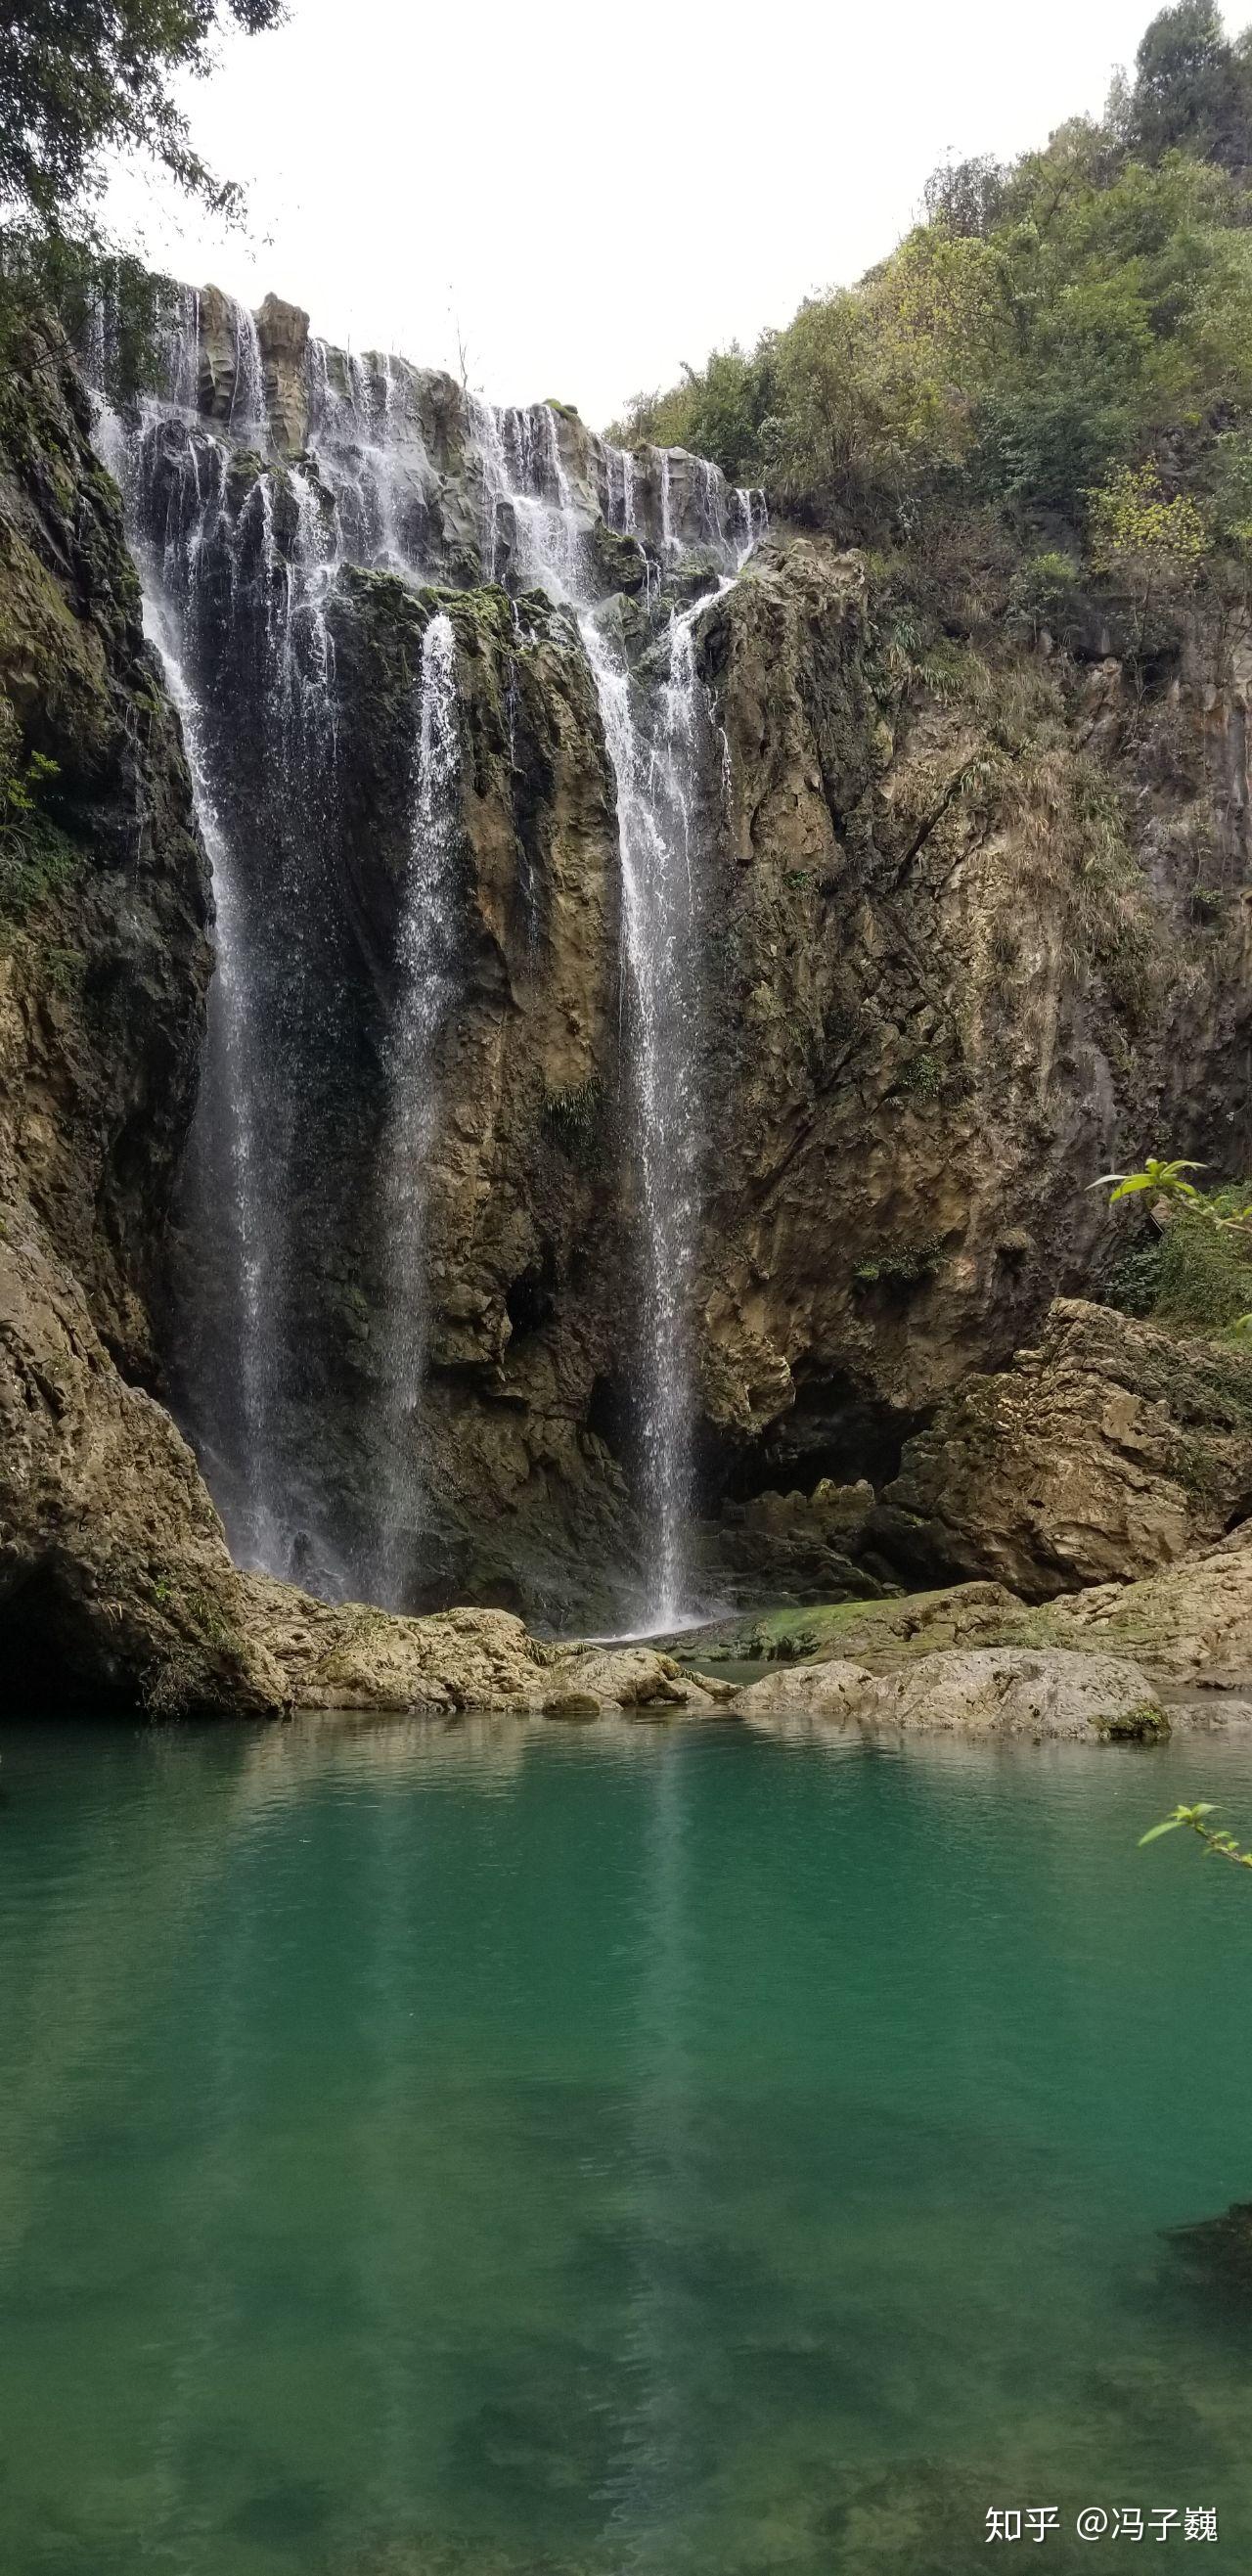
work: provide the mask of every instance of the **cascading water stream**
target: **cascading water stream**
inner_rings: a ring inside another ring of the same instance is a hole
[[[390,1062],[392,1112],[384,1165],[388,1259],[385,1347],[385,1497],[374,1593],[387,1606],[404,1607],[421,1543],[424,1515],[420,1420],[427,1366],[429,1305],[426,1284],[429,1161],[438,1126],[437,1052],[457,992],[460,949],[456,877],[459,752],[455,637],[450,618],[442,613],[432,617],[423,636],[413,828],[398,947],[398,984]]]
[[[366,1585],[380,1542],[344,1525],[336,1471],[318,1439],[318,1376],[335,1367],[333,1274],[323,1291],[319,1271],[328,1195],[346,1223],[363,1194],[341,1060],[376,1064],[386,1045],[369,1030],[339,858],[339,730],[333,602],[342,564],[428,572],[415,546],[429,468],[413,411],[411,371],[341,361],[344,391],[332,387],[320,344],[310,346],[308,463],[277,464],[268,421],[264,362],[255,318],[240,305],[226,307],[227,416],[222,429],[206,416],[222,347],[201,358],[201,298],[181,289],[164,333],[165,394],[102,424],[143,583],[146,624],[179,709],[215,894],[215,971],[198,1105],[184,1169],[178,1232],[176,1402],[199,1450],[238,1560],[332,1594]],[[89,332],[89,364],[99,386],[108,375],[110,315],[103,309]],[[405,442],[411,508],[401,539],[394,447]],[[390,1252],[388,1276],[412,1290],[411,1266]]]
[[[189,672],[189,610],[194,583],[194,554],[182,557],[177,511],[167,513],[163,544],[154,543],[141,490],[151,441],[160,428],[159,407],[145,403],[136,434],[101,400],[96,421],[97,443],[123,494],[132,549],[140,579],[145,633],[160,657],[170,697],[180,718],[196,814],[210,867],[215,909],[215,972],[211,984],[198,1106],[185,1179],[187,1199],[212,1203],[236,1329],[231,1380],[220,1385],[204,1445],[207,1468],[215,1483],[232,1484],[235,1502],[232,1536],[239,1562],[264,1568],[281,1553],[281,1535],[266,1479],[273,1374],[266,1327],[273,1218],[256,1127],[256,1102],[248,1071],[256,1039],[256,1000],[249,975],[242,892],[235,855],[214,787],[203,699]],[[199,298],[183,295],[179,325],[170,332],[167,360],[176,408],[186,411],[194,401]],[[201,487],[199,460],[188,453],[186,464],[192,487],[191,520],[199,537],[206,500],[220,505],[220,480]]]
[[[694,1501],[693,1293],[700,1214],[703,1134],[697,1060],[699,1016],[699,904],[692,844],[695,816],[713,729],[695,658],[694,627],[708,599],[671,621],[664,680],[650,691],[631,674],[619,633],[598,614],[585,568],[587,535],[561,455],[558,421],[550,406],[502,413],[480,403],[474,416],[486,492],[486,551],[492,571],[499,567],[501,515],[512,515],[518,571],[574,610],[594,681],[616,790],[622,894],[622,960],[629,1019],[628,1073],[642,1235],[642,1327],[637,1363],[640,1505],[649,1537],[648,1624],[660,1631],[679,1625],[688,1611],[687,1537]],[[686,458],[699,542],[738,571],[755,541],[751,495],[737,492],[729,499],[717,468]],[[622,534],[636,529],[636,467],[627,451],[605,450],[606,510]],[[671,565],[683,552],[675,526],[672,456],[662,449],[656,463],[661,561]]]
[[[363,1589],[400,1608],[412,1597],[433,1531],[423,1425],[441,1047],[462,986],[456,649],[446,615],[426,622],[416,716],[411,844],[394,962],[361,974],[358,892],[344,877],[337,638],[352,566],[463,585],[477,570],[455,507],[445,522],[450,437],[468,437],[468,470],[481,476],[483,573],[515,592],[535,584],[567,610],[587,652],[618,796],[625,1054],[639,1242],[639,1331],[634,1376],[650,1625],[675,1625],[688,1607],[687,1533],[693,1508],[693,1300],[704,1138],[699,1078],[701,849],[716,807],[716,730],[697,668],[695,630],[706,599],[674,616],[657,644],[629,654],[595,542],[596,519],[642,546],[650,611],[671,572],[717,569],[723,589],[762,532],[757,501],[683,451],[585,449],[551,405],[501,410],[471,399],[460,413],[447,385],[388,358],[357,359],[308,343],[308,428],[297,460],[279,461],[267,417],[266,361],[254,317],[235,304],[221,326],[183,289],[168,334],[165,396],[109,430],[145,591],[145,618],[179,709],[216,896],[216,960],[204,1071],[183,1189],[182,1406],[240,1560],[331,1594]],[[327,1449],[325,1397],[341,1386],[345,1302],[361,1295],[335,1247],[378,1240],[380,1294],[351,1459]],[[360,1102],[377,1099],[380,1183],[360,1151]]]
[[[244,306],[232,302],[231,319],[235,358],[235,367],[228,422],[232,435],[243,442],[257,437],[263,441],[269,438],[262,355],[255,318]]]
[[[689,839],[704,697],[696,676],[691,628],[698,610],[671,624],[668,665],[649,745],[635,721],[631,675],[592,616],[582,622],[583,639],[595,681],[617,796],[622,899],[622,939],[630,1022],[629,1068],[643,1236],[643,1323],[638,1404],[642,1475],[640,1501],[650,1537],[649,1622],[662,1631],[680,1624],[687,1612],[685,1540],[693,1503],[692,1291],[700,1213],[701,1119],[694,1036],[698,1020],[697,908]]]
[[[236,1551],[240,1562],[264,1570],[282,1558],[283,1536],[265,1467],[271,1448],[270,1407],[273,1385],[266,1330],[269,1274],[274,1255],[268,1200],[255,1126],[255,1105],[246,1071],[256,1040],[254,995],[250,992],[239,885],[228,838],[215,802],[205,751],[202,713],[175,648],[165,603],[145,589],[145,628],[161,655],[170,696],[179,712],[200,827],[211,869],[215,904],[215,972],[210,990],[199,1111],[186,1180],[187,1197],[212,1198],[226,1234],[226,1256],[233,1278],[232,1303],[238,1316],[237,1383],[243,1487]],[[218,1419],[229,1420],[230,1398],[223,1389]]]

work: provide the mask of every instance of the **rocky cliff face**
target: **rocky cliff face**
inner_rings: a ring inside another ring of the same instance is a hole
[[[1098,1172],[1176,1136],[1220,1169],[1241,1170],[1248,1154],[1248,888],[1243,679],[1202,633],[1157,705],[1145,708],[1114,661],[1057,662],[970,635],[954,598],[950,634],[916,657],[900,644],[902,620],[864,562],[802,541],[770,547],[701,625],[701,653],[730,741],[731,809],[717,898],[716,991],[708,1098],[718,1104],[705,1241],[702,1379],[711,1456],[740,1488],[889,1469],[900,1441],[966,1372],[1000,1366],[1056,1295],[1092,1284],[1107,1258],[1108,1216],[1085,1186]]]
[[[1018,1352],[1008,1372],[972,1376],[942,1401],[929,1428],[906,1443],[902,1468],[866,1524],[866,1535],[919,1581],[940,1574],[989,1574],[1029,1599],[1043,1599],[1084,1586],[1149,1576],[1221,1538],[1252,1511],[1252,1357],[1207,1341],[1184,1340],[1115,1312],[1078,1301],[1057,1301],[1035,1347]]]
[[[951,1389],[1006,1364],[1054,1299],[1098,1283],[1110,1238],[1090,1177],[1165,1140],[1234,1170],[1249,1158],[1246,675],[1237,653],[1197,626],[1181,663],[1146,705],[1095,637],[1087,659],[1025,648],[954,584],[946,617],[919,620],[900,572],[781,529],[730,579],[734,510],[759,514],[678,453],[617,457],[559,407],[487,422],[451,379],[322,349],[297,309],[268,300],[256,325],[206,293],[181,340],[182,398],[131,433],[129,507],[147,578],[177,594],[202,779],[249,923],[253,1167],[282,1172],[283,1226],[268,1276],[275,1324],[256,1398],[295,1541],[291,1569],[319,1588],[367,1590],[394,1287],[386,1184],[423,654],[432,619],[451,619],[457,684],[448,900],[450,991],[425,1067],[438,1114],[423,1171],[423,1604],[478,1599],[562,1623],[621,1619],[645,1546],[638,1515],[641,1176],[630,1111],[631,1006],[623,969],[621,793],[581,602],[592,600],[656,763],[674,718],[673,619],[688,615],[702,736],[683,790],[697,964],[680,998],[694,1125],[689,1366],[702,1517],[701,1588],[828,1594],[915,1579],[919,1520],[944,1520],[942,1456],[915,1448],[894,1517],[843,1491],[859,1476],[882,1488]],[[46,874],[9,904],[3,1036],[16,1104],[4,1134],[6,1189],[54,1276],[22,1368],[33,1385],[48,1308],[75,1280],[77,1357],[116,1415],[167,1388],[229,1513],[250,1390],[231,1358],[231,1248],[205,1216],[225,1204],[241,1149],[219,1052],[166,1222],[194,1088],[210,956],[208,894],[178,734],[144,646],[112,487],[88,451],[84,404],[59,354],[34,360],[5,448],[0,676],[30,748],[58,761]],[[534,507],[577,552],[577,595],[564,602],[533,586]],[[148,1408],[135,1449],[147,1484],[190,1473],[176,1433]],[[950,1535],[941,1567],[985,1572],[991,1558]],[[502,478],[491,441],[531,442]],[[24,1581],[43,1559],[29,1534],[14,1559]],[[221,1548],[208,1503],[197,1547]]]
[[[556,407],[508,434],[552,446],[547,501],[575,531],[581,594],[615,602],[617,649],[643,689],[679,610],[709,594],[692,630],[713,755],[693,775],[689,832],[700,967],[686,1000],[699,1134],[693,1217],[696,1419],[707,1585],[744,1560],[743,1535],[717,1537],[726,1502],[895,1470],[902,1442],[967,1372],[1001,1366],[1053,1297],[1098,1278],[1108,1222],[1083,1183],[1163,1135],[1234,1163],[1246,1145],[1247,852],[1243,677],[1201,630],[1160,699],[1146,707],[1095,637],[1087,660],[1017,647],[957,594],[923,635],[906,584],[818,541],[779,533],[727,588],[706,468],[649,450],[621,460]],[[627,1131],[616,784],[577,619],[524,584],[527,534],[513,500],[491,502],[490,439],[459,386],[391,360],[352,363],[310,341],[304,316],[269,299],[250,362],[238,315],[208,295],[197,317],[199,415],[235,435],[165,425],[145,458],[148,525],[186,540],[189,492],[227,475],[198,640],[228,831],[286,897],[268,1006],[300,1071],[301,1125],[287,1159],[298,1258],[287,1285],[284,1482],[302,1498],[310,1571],[367,1556],[387,1286],[380,1191],[401,903],[411,848],[416,671],[430,615],[451,607],[459,686],[457,991],[432,1068],[442,1108],[427,1179],[430,1383],[423,1433],[429,1512],[425,1599],[494,1598],[559,1619],[618,1616],[639,1534],[633,1522],[639,1178]],[[336,571],[316,624],[285,643],[303,677],[301,762],[257,722],[274,577],[307,555],[309,521],[335,527]],[[188,1417],[208,1450],[193,1333],[221,1322],[186,1286],[204,1243],[187,1231],[171,1326]],[[825,1589],[899,1572],[881,1540],[858,1575],[855,1546],[826,1551]],[[308,733],[310,650],[333,703],[334,757]],[[275,1094],[266,1121],[292,1124],[291,1101]],[[351,571],[344,544],[386,568]],[[768,1589],[769,1547],[748,1552]],[[316,1503],[334,1496],[333,1542]]]
[[[236,1623],[231,1560],[190,1452],[150,1389],[162,1383],[151,1311],[173,1181],[193,1102],[210,967],[210,891],[178,730],[142,632],[138,586],[124,543],[118,493],[89,446],[90,409],[65,349],[53,333],[30,338],[0,397],[0,714],[4,717],[0,850],[0,1621],[6,1681],[14,1706],[59,1702],[78,1685],[132,1707],[143,1676],[179,1672],[184,1705],[249,1709],[280,1705],[282,1689]]]

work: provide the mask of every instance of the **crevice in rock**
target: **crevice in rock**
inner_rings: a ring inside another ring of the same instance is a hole
[[[801,1380],[794,1407],[760,1444],[733,1452],[723,1463],[719,1486],[720,1499],[745,1501],[763,1493],[798,1487],[809,1492],[825,1478],[842,1485],[865,1480],[878,1490],[898,1474],[904,1443],[925,1425],[926,1414],[897,1408],[841,1371]]]

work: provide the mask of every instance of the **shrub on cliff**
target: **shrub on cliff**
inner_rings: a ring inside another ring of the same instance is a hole
[[[763,480],[784,508],[843,536],[878,545],[970,505],[993,505],[1035,552],[1055,552],[1058,519],[1076,551],[1108,534],[1091,494],[1119,495],[1123,476],[1144,475],[1162,511],[1231,558],[1245,556],[1252,515],[1252,35],[1230,45],[1211,0],[1186,0],[1153,20],[1140,47],[1135,84],[1118,86],[1103,122],[1078,117],[1010,168],[985,158],[946,167],[927,184],[925,220],[859,286],[808,299],[785,330],[766,332],[754,351],[721,350],[669,391],[639,399],[614,434],[686,443],[714,457],[736,481]]]
[[[1125,1311],[1192,1334],[1230,1335],[1246,1345],[1252,1314],[1252,1202],[1247,1185],[1226,1185],[1207,1191],[1186,1176],[1200,1168],[1192,1163],[1151,1161],[1135,1174],[1104,1176],[1112,1184],[1111,1203],[1132,1197],[1150,1209],[1153,1226],[1122,1255],[1109,1280],[1108,1300]]]

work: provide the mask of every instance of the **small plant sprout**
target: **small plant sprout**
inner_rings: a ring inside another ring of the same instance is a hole
[[[1229,1832],[1212,1828],[1206,1820],[1218,1811],[1211,1802],[1201,1802],[1191,1806],[1179,1805],[1172,1814],[1149,1830],[1140,1840],[1141,1848],[1177,1829],[1186,1829],[1196,1834],[1210,1852],[1244,1867],[1252,1868],[1252,1852],[1243,1850]]]
[[[1092,1189],[1109,1187],[1111,1205],[1134,1194],[1149,1192],[1196,1201],[1202,1194],[1183,1177],[1186,1173],[1207,1169],[1202,1163],[1182,1159],[1167,1161],[1149,1158],[1142,1169],[1131,1173],[1110,1173],[1100,1176],[1089,1185]]]

